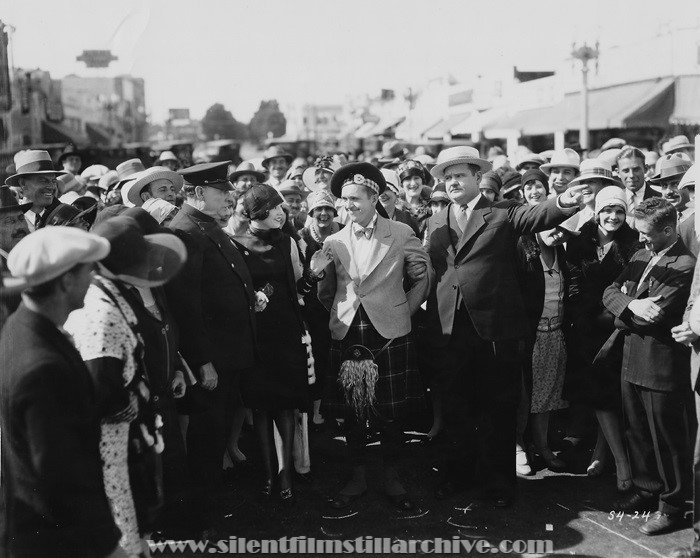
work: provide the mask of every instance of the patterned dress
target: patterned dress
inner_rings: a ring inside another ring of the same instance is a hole
[[[132,381],[137,368],[134,353],[138,342],[130,326],[124,319],[124,314],[132,323],[136,323],[136,316],[110,280],[99,278],[120,303],[121,312],[100,288],[93,284],[88,289],[83,308],[73,312],[64,327],[73,337],[78,350],[85,361],[107,357],[116,358],[123,363],[123,384],[125,388]],[[109,423],[102,421],[100,451],[103,464],[105,491],[112,508],[114,519],[122,534],[120,544],[129,556],[138,556],[141,551],[141,545],[135,507],[129,480],[128,458],[129,422]]]

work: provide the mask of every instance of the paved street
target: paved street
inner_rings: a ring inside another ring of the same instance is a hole
[[[274,501],[267,502],[257,495],[259,484],[251,433],[246,434],[242,447],[249,456],[250,465],[239,468],[227,494],[219,525],[222,535],[251,539],[271,539],[296,536],[323,539],[351,539],[367,536],[407,539],[459,538],[464,539],[485,539],[496,545],[502,540],[547,539],[553,541],[554,556],[627,557],[651,558],[664,556],[675,547],[692,541],[689,518],[687,529],[668,535],[647,537],[636,530],[646,518],[640,513],[621,516],[612,513],[611,503],[617,497],[613,472],[594,480],[583,474],[555,474],[541,469],[535,476],[519,479],[519,499],[509,510],[498,510],[476,499],[476,490],[447,501],[437,501],[431,494],[438,478],[433,457],[435,449],[421,443],[422,436],[408,432],[405,451],[411,466],[405,468],[404,480],[417,496],[422,511],[404,517],[394,511],[383,495],[377,480],[381,478],[377,447],[371,447],[372,463],[368,472],[369,492],[347,511],[334,512],[325,507],[325,499],[337,489],[345,471],[342,460],[344,446],[339,433],[327,428],[311,434],[313,483],[296,483],[297,503],[291,508]]]

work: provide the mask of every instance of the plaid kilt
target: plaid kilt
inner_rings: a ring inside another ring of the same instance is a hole
[[[380,335],[370,321],[364,309],[360,306],[344,339],[331,341],[329,373],[326,378],[323,403],[323,414],[337,418],[344,418],[351,409],[345,404],[344,393],[338,382],[338,377],[342,361],[343,352],[352,345],[359,344],[366,346],[374,354],[379,373],[376,386],[376,412],[385,419],[400,419],[420,410],[424,403],[424,394],[418,371],[415,349],[411,334],[397,338],[377,357],[377,354],[388,341]]]

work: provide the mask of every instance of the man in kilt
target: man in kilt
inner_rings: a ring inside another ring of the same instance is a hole
[[[351,221],[349,226],[325,239],[324,250],[330,260],[325,276],[319,284],[319,299],[330,312],[330,328],[332,336],[330,376],[327,382],[324,413],[345,419],[347,446],[352,473],[350,479],[329,503],[335,509],[345,508],[366,492],[365,465],[365,429],[368,422],[380,432],[384,471],[384,488],[389,499],[399,510],[409,511],[415,506],[398,478],[396,465],[403,432],[396,423],[420,404],[422,395],[411,331],[411,316],[427,298],[433,274],[428,257],[410,227],[377,215],[377,200],[387,186],[382,173],[369,163],[351,163],[334,172],[331,182],[331,192],[343,200]],[[405,281],[409,291],[404,290]]]

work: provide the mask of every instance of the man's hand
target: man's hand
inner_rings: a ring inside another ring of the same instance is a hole
[[[186,384],[183,372],[179,370],[176,370],[171,385],[171,390],[174,398],[178,399],[184,396],[186,391]]]
[[[212,363],[211,362],[205,364],[200,367],[199,371],[200,381],[203,388],[210,391],[216,389],[218,382],[218,375]]]
[[[671,329],[672,335],[675,341],[684,345],[689,346],[698,339],[699,336],[691,330],[688,322],[687,321]]]
[[[415,261],[411,262],[406,262],[406,271],[409,277],[413,281],[418,281],[422,279],[426,276],[427,272],[427,266],[425,262],[421,261]]]
[[[589,187],[586,184],[574,186],[569,188],[557,198],[561,208],[567,208],[580,207],[583,201],[583,191]]]
[[[659,296],[649,298],[632,300],[629,304],[628,307],[636,316],[650,323],[657,323],[664,315],[663,310],[655,302],[662,297]]]

